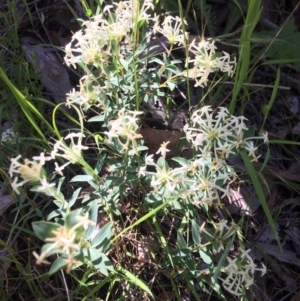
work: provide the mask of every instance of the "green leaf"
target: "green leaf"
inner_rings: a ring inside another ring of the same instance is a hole
[[[45,141],[47,140],[44,135],[43,132],[40,127],[37,123],[36,121],[36,117],[40,119],[47,127],[48,129],[51,133],[55,133],[54,129],[53,128],[35,106],[28,100],[26,98],[14,85],[9,79],[6,75],[3,69],[0,66],[0,79],[2,79],[9,88],[13,94],[18,103],[26,117],[31,124],[35,129],[42,139]]]
[[[275,236],[276,239],[279,246],[281,246],[277,231],[275,225],[275,223],[273,219],[266,200],[258,177],[254,167],[248,155],[245,150],[241,150],[240,153],[246,167],[248,174],[249,174],[258,197],[261,205],[263,209],[268,221],[272,231]]]
[[[149,64],[154,63],[155,63],[159,65],[164,65],[164,62],[158,58],[157,57],[153,57],[149,60]]]
[[[186,242],[184,238],[180,232],[178,232],[177,235],[177,244],[180,249],[186,249],[188,248]]]
[[[76,210],[69,212],[65,217],[65,226],[69,229],[70,229],[76,225],[77,225],[79,221],[77,217],[82,215],[82,209],[76,209]],[[77,229],[76,231],[78,231]]]
[[[119,60],[120,65],[124,67],[123,68],[127,71],[125,72],[128,72],[129,65],[127,61],[121,58]]]
[[[167,161],[162,157],[160,157],[157,162],[157,166],[161,169],[164,170],[162,169],[168,170],[169,168]]]
[[[248,1],[249,5],[248,4],[247,14],[243,28],[241,36],[239,39],[239,58],[236,70],[235,82],[233,91],[232,95],[232,99],[229,107],[229,111],[232,115],[235,110],[236,102],[240,91],[243,87],[243,85],[247,80],[248,73],[250,64],[251,44],[251,39],[255,28],[260,18],[262,11],[261,0],[255,1]]]
[[[49,269],[49,274],[51,275],[55,273],[60,270],[67,265],[66,261],[65,260],[67,259],[61,256],[55,260],[51,266],[50,271]]]
[[[103,286],[107,283],[109,283],[113,281],[112,278],[114,276],[112,273],[106,277],[102,280],[98,279],[93,288],[89,287],[89,291],[84,294],[84,299],[83,297],[82,301],[91,300],[89,298],[97,294]]]
[[[199,227],[196,221],[194,220],[193,219],[191,223],[192,231],[192,238],[194,242],[196,245],[200,245],[201,243],[201,238],[199,230]]]
[[[91,225],[85,230],[84,237],[87,241],[90,238],[96,227],[98,218],[98,208],[97,201],[95,200],[90,204],[89,215],[89,220],[93,221],[96,224],[92,225]]]
[[[266,47],[267,50],[266,55],[270,57],[275,58],[279,60],[282,59],[286,59],[299,60],[299,61],[294,64],[298,67],[300,67],[300,52],[299,53],[300,45],[300,33],[295,31],[294,19],[290,19],[284,26],[278,34],[278,30],[273,34],[277,36],[274,41],[270,46],[269,43]]]
[[[243,138],[244,139],[250,138],[256,136],[254,135],[255,131],[255,126],[252,125],[251,127],[250,125],[246,131],[244,131]]]
[[[106,252],[106,250],[109,246],[110,240],[114,233],[114,229],[113,224],[112,222],[108,222],[102,227],[95,237],[92,242],[92,246],[97,248],[98,249],[103,252]]]
[[[146,292],[153,298],[155,298],[154,297],[148,286],[141,280],[127,270],[123,268],[120,266],[118,266],[117,269],[117,271],[121,272],[126,278],[126,280],[131,282],[133,284]]]
[[[139,146],[136,148],[137,152],[147,151],[148,149],[148,147],[146,146]],[[128,154],[133,156],[135,154],[135,150],[131,149],[132,150],[129,150]]]
[[[190,165],[189,161],[183,158],[179,157],[176,157],[172,158],[172,160],[179,163],[180,165],[185,167]]]
[[[216,282],[219,277],[221,272],[222,267],[224,267],[224,263],[227,257],[232,245],[233,245],[235,238],[236,235],[233,235],[228,242],[226,247],[223,251],[220,258],[219,258],[217,267],[214,267],[214,271],[213,278]]]
[[[278,93],[278,89],[280,81],[280,68],[278,68],[275,82],[271,97],[268,104],[263,106],[262,113],[263,111],[264,119],[262,126],[261,124],[261,129],[263,129],[266,121],[268,117],[269,113],[273,106],[273,105]]]
[[[88,122],[104,122],[105,120],[105,115],[98,115],[96,116],[95,116],[89,119]]]
[[[48,243],[44,245],[43,246],[41,250],[41,254],[44,253],[48,254],[46,255],[48,256],[59,253],[61,253],[59,254],[63,253],[61,249],[61,248],[58,247],[53,244],[55,243]]]
[[[106,276],[108,275],[108,270],[112,271],[115,269],[114,268],[111,262],[107,257],[106,255],[96,249],[92,247],[91,248],[83,250],[85,255],[85,256],[96,269],[101,273]]]
[[[170,251],[170,255],[174,258],[175,257],[185,257],[191,255],[191,250],[190,250],[187,248],[181,248],[183,249],[178,249]]]
[[[82,188],[80,188],[76,189],[73,193],[73,194],[68,203],[69,203],[69,207],[72,207],[76,201],[80,192]]]
[[[61,190],[63,183],[65,179],[65,177],[61,177],[58,182],[57,189],[57,193],[58,193],[60,198],[64,198],[64,196],[61,192]]]
[[[57,272],[63,268],[67,265],[67,261],[66,263],[67,258],[63,255],[58,258],[53,262],[49,271],[49,274],[52,275]],[[72,271],[75,268],[77,268],[83,264],[84,263],[80,262],[76,261],[76,264],[73,264]]]
[[[176,84],[171,81],[169,81],[168,80],[167,85],[171,92],[172,91],[175,89],[176,85]]]
[[[177,64],[181,62],[177,60],[175,60],[171,62],[175,65],[167,65],[165,69],[166,70],[167,70],[175,74],[178,74],[180,70],[179,69],[175,64]]]
[[[33,222],[32,225],[34,233],[36,234],[38,238],[44,241],[47,238],[54,237],[53,231],[57,230],[60,226],[59,224],[50,222],[43,221],[39,221],[37,222]]]
[[[47,216],[47,220],[50,220],[54,218],[54,217],[61,216],[61,211],[58,209],[57,209],[53,211]]]
[[[90,175],[78,175],[74,177],[69,181],[72,182],[87,182],[93,179],[94,178]]]
[[[106,157],[106,154],[102,155],[101,155],[98,160],[94,169],[95,173],[98,174],[99,174],[101,170]]]
[[[199,250],[199,253],[201,257],[206,264],[211,265],[213,262],[211,257],[208,253],[206,248],[203,248]]]

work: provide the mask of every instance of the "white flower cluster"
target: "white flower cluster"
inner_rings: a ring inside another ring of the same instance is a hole
[[[68,105],[75,103],[80,105],[85,111],[93,105],[102,107],[106,99],[105,92],[109,90],[107,86],[110,79],[107,73],[107,66],[114,64],[123,56],[120,53],[120,43],[125,40],[129,42],[127,46],[128,50],[138,46],[139,41],[135,41],[134,32],[144,22],[150,23],[148,28],[152,28],[152,32],[161,34],[167,39],[170,46],[168,53],[169,55],[174,45],[182,46],[186,46],[188,39],[188,34],[184,29],[186,21],[177,16],[166,16],[162,22],[160,22],[160,16],[151,17],[150,12],[154,10],[153,0],[140,1],[133,0],[121,1],[112,5],[106,5],[102,13],[82,23],[83,29],[74,34],[71,41],[65,48],[65,61],[68,66],[72,65],[75,69],[77,63],[82,63],[87,66],[92,65],[98,69],[97,73],[101,79],[98,84],[96,80],[91,85],[91,80],[83,77],[80,82],[80,92],[74,90],[68,94]],[[216,47],[213,40],[203,40],[199,42],[193,40],[188,47],[190,55],[186,58],[185,65],[187,69],[174,77],[188,77],[195,80],[195,86],[206,86],[208,81],[209,74],[218,70],[227,74],[232,77],[236,68],[236,58],[231,60],[230,55],[224,51],[222,56],[216,52]]]
[[[154,8],[152,0],[146,0],[140,8],[140,1],[132,0],[124,1],[111,5],[106,5],[103,14],[96,15],[91,20],[82,22],[82,26],[84,29],[77,32],[73,35],[70,43],[65,48],[66,56],[65,61],[68,66],[72,65],[76,69],[76,63],[83,62],[86,66],[91,64],[99,67],[108,60],[112,54],[110,50],[110,42],[115,41],[118,43],[126,36],[130,33],[136,24],[142,21],[148,22],[151,18],[147,11]],[[72,53],[78,53],[77,57]]]
[[[220,206],[220,200],[226,196],[230,196],[229,184],[235,176],[234,172],[227,168],[226,161],[230,155],[237,154],[240,149],[246,149],[254,161],[258,158],[255,153],[256,147],[254,147],[253,141],[248,141],[248,139],[244,139],[244,134],[248,129],[244,122],[245,118],[243,116],[239,117],[231,116],[226,108],[220,107],[215,115],[211,107],[205,106],[193,113],[189,123],[184,128],[187,140],[195,148],[198,153],[197,158],[192,160],[186,160],[182,158],[173,158],[180,166],[171,169],[165,159],[168,150],[167,147],[168,142],[163,143],[157,153],[162,155],[156,163],[154,162],[153,155],[147,156],[145,164],[139,171],[139,177],[144,176],[151,177],[151,186],[155,192],[164,194],[167,190],[168,194],[175,193],[185,200],[189,199],[195,206],[200,206],[205,204],[210,205],[215,204]],[[255,137],[250,139],[263,139],[267,143],[267,134],[262,137]],[[155,167],[155,171],[147,170],[147,166]]]
[[[119,111],[117,118],[108,122],[109,131],[104,132],[107,138],[106,142],[125,152],[124,158],[129,154],[139,154],[139,141],[142,137],[139,133],[140,116],[143,112],[126,110],[129,104],[124,102],[118,90],[114,92],[114,87],[122,84],[118,75],[129,70],[128,66],[132,61],[132,57],[126,58],[119,56],[120,44],[126,37],[138,45],[137,31],[139,24],[151,22],[152,31],[164,36],[170,45],[169,55],[174,45],[185,46],[189,34],[184,31],[185,21],[178,17],[166,16],[160,25],[159,17],[151,17],[149,12],[154,9],[153,0],[127,0],[104,6],[104,12],[82,23],[83,29],[74,34],[71,41],[65,48],[66,54],[65,61],[67,65],[76,68],[76,64],[81,63],[88,69],[92,66],[93,71],[81,78],[79,84],[79,91],[72,90],[67,95],[67,106],[78,105],[84,110],[88,110],[93,105],[105,111],[114,113],[109,101],[110,95],[115,95],[122,107]],[[267,142],[267,135],[246,139],[244,134],[248,129],[245,123],[246,118],[242,116],[238,117],[230,115],[226,108],[220,107],[215,111],[208,105],[192,113],[189,124],[185,125],[183,129],[187,140],[197,153],[193,159],[173,158],[177,167],[170,167],[166,160],[168,142],[162,143],[156,154],[161,156],[155,163],[153,154],[146,157],[144,165],[139,168],[138,177],[148,179],[153,192],[167,199],[172,195],[183,201],[188,201],[198,207],[220,205],[223,198],[230,195],[229,184],[236,175],[227,168],[226,160],[244,148],[253,160],[258,160],[253,139],[262,139]],[[59,194],[53,183],[49,183],[43,168],[45,162],[57,158],[64,159],[62,165],[54,162],[56,173],[62,176],[64,168],[70,164],[80,163],[85,167],[82,151],[89,148],[82,144],[84,134],[80,132],[70,134],[56,142],[49,157],[42,153],[31,161],[27,159],[20,163],[21,156],[12,159],[9,173],[11,177],[15,176],[12,187],[16,193],[20,193],[19,187],[27,183],[38,184],[34,189],[59,200]],[[204,40],[197,43],[195,39],[188,47],[190,57],[186,58],[184,71],[176,73],[170,80],[185,76],[195,80],[195,86],[206,87],[210,73],[220,70],[232,77],[236,68],[236,59],[231,59],[228,53],[217,54],[214,40]],[[38,264],[47,262],[46,257],[56,252],[65,254],[68,273],[76,261],[76,255],[81,249],[80,239],[76,230],[81,227],[85,229],[94,224],[85,213],[84,217],[78,215],[78,223],[70,229],[63,225],[59,226],[52,232],[52,236],[46,239],[47,244],[43,247],[41,255],[34,253]],[[247,251],[241,250],[241,254],[234,261],[228,257],[229,265],[222,270],[229,275],[223,282],[225,289],[238,296],[241,285],[248,287],[253,284],[254,271],[266,272],[266,268],[257,268]],[[238,230],[235,224],[228,226],[226,219],[214,224],[215,232],[206,230],[203,223],[200,230],[213,245],[213,254],[222,251],[226,243]],[[12,133],[10,132],[1,138],[3,142]]]
[[[36,264],[51,264],[45,259],[54,253],[60,253],[64,254],[66,258],[64,260],[67,266],[66,272],[68,273],[72,270],[73,265],[80,262],[75,260],[76,255],[77,255],[81,248],[81,241],[82,235],[77,235],[79,234],[75,231],[81,227],[86,230],[90,225],[94,225],[95,223],[88,219],[88,212],[86,212],[84,216],[80,215],[76,216],[78,223],[71,228],[70,229],[65,226],[61,226],[51,232],[53,236],[45,239],[48,244],[44,245],[42,249],[42,253],[39,255],[35,252],[32,253],[37,259]]]
[[[150,10],[154,10],[154,7],[153,0],[138,1],[136,0],[129,0],[127,1],[120,1],[119,3],[113,4],[116,6],[115,13],[115,20],[119,20],[123,27],[125,26],[129,30],[133,28],[134,26],[140,22],[144,21],[148,23],[152,19],[150,14],[148,13]],[[113,8],[111,5],[109,9]],[[141,7],[141,3],[142,1],[142,5]]]
[[[188,37],[188,33],[183,31],[183,26],[181,18],[177,16],[175,17],[171,16],[167,16],[164,20],[162,24],[160,26],[159,23],[158,18],[156,18],[156,22],[154,26],[153,27],[153,32],[156,33],[160,33],[165,37],[166,37],[170,45],[172,46],[177,44],[182,46],[186,44],[186,41]]]
[[[56,165],[55,171],[62,176],[63,176],[62,171],[66,166],[72,163],[72,164],[79,163],[82,159],[82,150],[86,150],[89,147],[82,145],[82,139],[84,136],[84,134],[80,132],[78,133],[71,133],[66,136],[55,143],[52,151],[51,154],[52,159],[55,159],[55,157],[59,157],[63,158],[68,161],[63,165],[59,167],[57,163],[56,161],[55,163],[55,167]],[[69,140],[71,141],[69,146],[63,141],[65,140]],[[77,142],[73,139],[76,138]]]
[[[155,192],[165,194],[165,193],[172,194],[176,193],[182,200],[189,200],[196,206],[220,204],[220,200],[226,196],[229,196],[229,188],[226,183],[230,181],[233,175],[220,168],[213,168],[210,159],[201,157],[190,161],[182,158],[175,160],[182,166],[174,168],[170,168],[165,159],[166,152],[170,151],[166,147],[167,143],[163,143],[157,153],[161,153],[162,157],[155,163],[153,159],[153,155],[147,156],[145,164],[147,165],[140,167],[139,176],[151,176],[151,186]],[[155,171],[148,171],[147,166],[155,167]]]
[[[86,75],[81,78],[78,92],[74,90],[67,94],[67,106],[71,107],[71,104],[77,104],[86,112],[91,106],[100,107],[104,110],[108,110],[109,104],[107,97],[108,92],[112,92],[110,80],[106,67],[116,60],[120,59],[120,42],[126,39],[130,41],[133,30],[140,23],[152,20],[148,11],[154,10],[153,0],[145,0],[142,5],[141,2],[136,0],[129,0],[127,1],[121,1],[112,5],[106,5],[102,13],[82,23],[82,29],[74,34],[70,43],[65,48],[65,61],[68,66],[72,65],[75,69],[77,63],[82,63],[86,66],[92,65],[98,69],[97,74],[97,79],[90,75]],[[131,48],[132,44],[127,47]]]
[[[246,250],[246,252],[243,248],[239,248],[239,254],[233,259],[227,256],[228,265],[221,270],[228,276],[224,279],[221,278],[223,287],[232,294],[236,296],[241,296],[242,294],[238,292],[242,287],[249,288],[254,282],[254,274],[256,271],[260,271],[262,277],[266,272],[266,268],[262,262],[262,268],[258,268],[249,254],[250,249]],[[214,230],[209,230],[205,229],[205,223],[202,224],[200,228],[200,233],[205,236],[206,240],[212,244],[212,249],[214,254],[218,253],[224,250],[224,245],[228,244],[232,240],[231,237],[235,235],[240,231],[240,227],[233,222],[230,227],[227,224],[227,220],[222,220],[217,223],[213,222]]]
[[[222,270],[228,275],[223,281],[223,287],[232,294],[238,296],[238,297],[242,295],[238,290],[243,286],[248,289],[254,282],[254,273],[257,271],[261,272],[261,276],[265,275],[266,271],[265,265],[261,262],[262,268],[258,268],[249,254],[250,249],[246,250],[240,249],[240,254],[234,260],[227,256],[227,261],[230,263]]]
[[[109,84],[105,85],[101,85],[89,75],[86,75],[81,78],[79,82],[79,91],[77,91],[73,88],[74,89],[65,95],[67,96],[66,105],[70,108],[72,104],[76,104],[82,107],[86,112],[89,108],[93,106],[95,107],[99,107],[104,110],[108,110],[108,103],[106,94],[109,89]]]
[[[82,139],[84,135],[81,133],[69,133],[64,139],[66,140],[70,139],[71,141],[69,147],[62,139],[56,142],[51,153],[51,156],[46,156],[43,152],[38,156],[34,156],[32,160],[25,159],[23,163],[19,162],[21,155],[11,159],[11,164],[9,169],[9,173],[10,177],[14,179],[11,185],[14,191],[18,194],[20,194],[19,186],[20,187],[27,183],[40,184],[36,190],[42,192],[47,195],[52,196],[56,193],[51,189],[56,185],[47,181],[46,174],[43,168],[46,161],[54,160],[57,156],[63,158],[68,161],[60,167],[56,161],[55,164],[55,171],[63,177],[62,171],[68,164],[74,163],[81,162],[82,158],[82,150],[88,149],[88,147],[82,145]],[[20,182],[18,176],[13,176],[18,173],[22,179]],[[77,142],[73,139],[77,139]]]
[[[216,48],[214,40],[203,40],[197,43],[194,39],[189,46],[189,51],[193,57],[192,59],[188,58],[186,60],[186,67],[188,67],[190,63],[193,63],[193,68],[184,71],[183,75],[187,76],[194,79],[196,81],[195,86],[196,88],[198,86],[203,87],[207,85],[208,79],[209,74],[218,70],[227,74],[232,77],[234,74],[236,67],[236,57],[232,61],[229,54],[223,51],[223,56],[218,56],[216,53]]]
[[[200,109],[195,111],[190,118],[190,124],[186,124],[184,127],[184,131],[187,139],[195,149],[197,151],[204,157],[212,154],[218,167],[222,166],[231,154],[237,153],[240,149],[245,148],[250,156],[256,161],[258,158],[255,153],[257,147],[254,147],[253,141],[248,141],[255,139],[263,139],[265,144],[268,142],[267,133],[260,137],[252,137],[248,139],[244,139],[244,134],[248,129],[245,123],[246,118],[242,116],[238,117],[230,115],[227,109],[223,107],[219,107],[217,112],[215,114],[210,106],[205,106]]]
[[[9,170],[9,174],[11,178],[16,174],[20,174],[22,179],[19,183],[19,177],[17,176],[14,177],[14,180],[11,185],[14,191],[18,194],[20,194],[19,187],[20,187],[29,182],[36,183],[42,180],[45,176],[42,166],[46,163],[44,162],[52,159],[49,157],[45,157],[43,152],[38,159],[36,156],[33,161],[26,159],[24,160],[24,164],[20,163],[21,155],[11,159],[11,164]]]
[[[229,226],[227,224],[227,220],[222,219],[224,220],[221,220],[217,223],[213,222],[214,229],[212,230],[207,230],[205,227],[206,223],[203,223],[200,228],[200,233],[205,236],[206,240],[210,242],[212,245],[212,249],[214,254],[221,252],[224,248],[224,244],[226,244],[232,236],[236,234],[239,228],[240,227],[233,223]]]
[[[138,146],[137,139],[143,138],[138,132],[139,126],[138,124],[139,120],[138,115],[143,114],[143,112],[125,110],[127,109],[123,108],[118,112],[118,118],[114,120],[109,121],[110,130],[103,133],[108,137],[108,143],[111,143],[113,138],[117,138],[118,141],[124,150],[129,150],[129,147],[132,147],[133,153],[138,154],[137,148]]]

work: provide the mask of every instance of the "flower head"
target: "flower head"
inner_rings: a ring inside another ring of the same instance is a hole
[[[160,153],[164,159],[166,157],[166,153],[170,151],[171,150],[167,149],[167,145],[171,142],[170,141],[166,142],[163,142],[160,147],[158,151],[155,153],[158,154]]]
[[[216,53],[216,47],[213,40],[203,40],[197,43],[196,40],[193,40],[189,47],[190,53],[194,56],[192,59],[188,58],[186,60],[186,65],[187,67],[190,63],[194,64],[192,68],[187,70],[183,73],[184,75],[194,79],[196,82],[195,87],[198,86],[203,87],[207,85],[208,79],[209,74],[218,70],[222,72],[226,73],[230,76],[233,76],[236,66],[236,57],[231,61],[229,54],[223,51],[223,56],[218,56]]]
[[[168,41],[171,46],[176,45],[174,44],[184,45],[187,38],[187,33],[183,31],[182,21],[180,17],[176,16],[176,17],[171,16],[167,16],[164,20],[160,27],[157,23],[154,27],[154,32],[158,32],[160,33],[167,38]]]
[[[101,85],[97,82],[87,75],[82,77],[79,81],[79,92],[74,89],[68,93],[67,92],[67,97],[66,104],[69,108],[72,104],[77,104],[86,112],[91,106],[100,107],[106,109],[107,105],[107,100],[106,93],[109,87],[105,85]]]
[[[53,183],[49,183],[46,178],[42,178],[40,181],[40,186],[37,187],[37,191],[42,192],[46,195],[51,196],[55,195],[54,194],[54,191],[51,189],[56,185]]]
[[[19,159],[23,156],[19,155],[15,158],[11,158],[11,165],[10,163],[9,173],[10,177],[13,177],[13,173],[18,172],[18,169],[17,168],[21,166],[21,162],[20,164]]]
[[[255,271],[261,271],[261,277],[266,273],[266,268],[262,263],[262,268],[258,268],[249,254],[250,250],[249,248],[248,250],[240,249],[240,254],[234,259],[227,257],[228,264],[223,270],[228,276],[224,279],[222,279],[223,283],[223,287],[228,291],[234,295],[240,296],[239,290],[243,288],[243,287],[248,288],[254,283],[254,279],[253,279]]]
[[[83,216],[81,215],[75,215],[74,218],[78,221],[69,226],[66,225],[52,224],[52,226],[55,225],[54,230],[52,230],[51,235],[45,239],[46,244],[42,247],[42,251],[40,255],[35,252],[33,253],[37,260],[36,264],[43,264],[41,263],[49,264],[46,258],[54,253],[62,254],[62,257],[66,263],[67,267],[67,272],[70,272],[74,264],[78,263],[80,262],[74,260],[76,256],[80,254],[81,248],[86,245],[86,241],[84,239],[84,231],[87,230],[90,225],[94,225],[96,223],[88,219],[89,215],[87,211]],[[68,213],[72,215],[72,212]]]
[[[61,174],[62,169],[66,166],[71,163],[77,163],[81,161],[82,159],[82,150],[86,150],[89,147],[82,145],[82,139],[85,135],[83,133],[79,132],[80,133],[72,133],[68,134],[65,138],[63,138],[55,143],[53,149],[51,153],[51,157],[54,159],[56,157],[61,157],[69,161],[65,164],[59,167],[57,163],[55,162],[56,167],[56,171],[60,174]],[[63,141],[66,140],[70,140],[70,142],[69,146]]]
[[[245,145],[244,137],[244,132],[248,129],[244,122],[245,118],[242,116],[238,117],[230,115],[227,109],[223,107],[219,107],[215,113],[210,106],[205,106],[197,110],[192,113],[190,124],[185,124],[184,129],[187,140],[192,143],[193,147],[201,152],[202,156],[204,157],[208,154],[214,154],[215,159],[218,160],[219,165],[222,165],[222,161],[224,162],[232,154],[233,154]]]
[[[84,21],[82,25],[83,29],[74,34],[71,41],[65,48],[65,61],[68,66],[72,65],[75,69],[77,63],[82,62],[86,65],[93,65],[103,70],[103,65],[109,61],[111,57],[111,42],[115,41],[119,42],[126,37],[139,22],[144,21],[148,22],[152,18],[148,12],[149,10],[154,8],[153,1],[151,0],[144,0],[142,6],[139,0],[129,0],[127,1],[121,1],[112,5],[106,5],[102,13],[94,16],[89,21]]]
[[[105,132],[108,138],[108,143],[112,143],[111,142],[113,138],[117,138],[118,141],[123,148],[123,149],[127,149],[131,147],[136,154],[137,152],[137,145],[138,147],[137,140],[143,137],[138,133],[139,124],[138,123],[139,119],[138,120],[137,116],[143,113],[142,112],[136,111],[130,111],[123,108],[118,112],[118,118],[109,122],[110,130]]]
[[[11,184],[12,189],[18,194],[20,194],[19,186],[20,187],[21,187],[27,182],[25,181],[18,182],[19,180],[18,176],[17,178],[16,176]]]
[[[87,211],[84,216],[78,216],[76,217],[79,222],[76,224],[76,228],[82,226],[85,230],[88,229],[89,226],[95,225],[95,222],[91,220],[88,219],[88,215],[89,215]]]
[[[214,229],[207,229],[205,228],[205,224],[204,222],[200,228],[200,232],[204,234],[206,236],[207,240],[211,242],[212,246],[213,253],[215,254],[220,252],[224,250],[224,246],[228,244],[231,239],[231,237],[237,233],[238,230],[239,232],[239,227],[235,224],[234,223],[230,226],[227,225],[227,220],[222,220],[218,223],[212,223],[214,227]]]

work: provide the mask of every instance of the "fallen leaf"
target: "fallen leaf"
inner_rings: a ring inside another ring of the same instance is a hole
[[[7,194],[5,196],[6,190],[3,188],[1,188],[0,191],[0,216],[2,216],[5,211],[13,204],[14,204],[14,200],[12,196]]]
[[[266,51],[266,56],[278,59],[278,60],[283,59],[300,59],[299,53],[300,43],[300,33],[295,31],[295,26],[292,19],[285,23],[282,29],[276,37],[273,43],[270,46],[267,42]],[[300,66],[300,62],[295,62],[295,64],[298,68]],[[278,30],[276,29],[272,35],[276,35]]]
[[[56,103],[64,103],[66,100],[66,94],[72,90],[72,85],[71,85],[68,73],[63,65],[54,53],[48,48],[41,46],[42,42],[38,40],[31,37],[22,37],[20,40],[22,47],[25,52],[27,58],[30,62],[34,68],[36,68],[40,78],[40,80],[46,89],[50,92]]]
[[[273,256],[278,260],[282,262],[288,263],[300,267],[300,261],[295,253],[287,250],[280,250],[280,248],[278,246],[272,245],[266,243],[262,243],[256,242],[255,245],[260,249],[267,254]]]

